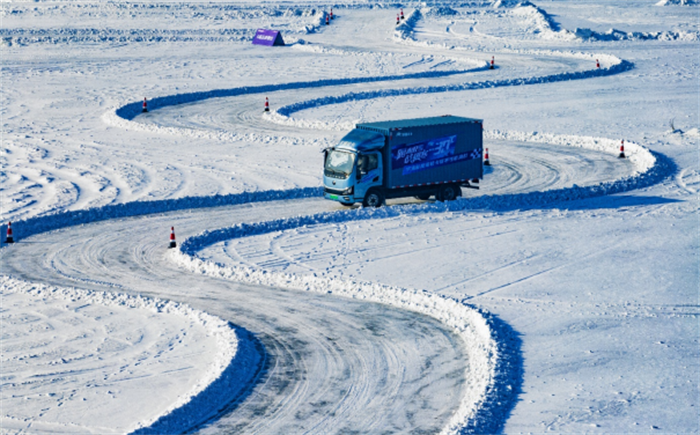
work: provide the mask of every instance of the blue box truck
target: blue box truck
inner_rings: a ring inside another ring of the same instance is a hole
[[[425,201],[434,195],[439,202],[453,200],[462,195],[461,187],[478,188],[478,182],[483,176],[483,120],[446,115],[447,116],[357,124],[336,146],[324,150],[324,197],[347,206],[360,202],[366,207],[380,207],[386,199],[412,196]]]

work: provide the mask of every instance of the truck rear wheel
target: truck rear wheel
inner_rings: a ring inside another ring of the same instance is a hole
[[[376,189],[370,189],[366,194],[363,201],[363,207],[380,207],[384,202],[384,196],[380,190]]]
[[[436,197],[438,201],[451,201],[461,196],[461,190],[458,185],[452,184],[447,184],[440,187],[437,192]]]

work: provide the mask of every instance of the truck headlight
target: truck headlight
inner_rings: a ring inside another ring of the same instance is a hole
[[[346,189],[343,192],[344,195],[349,195],[353,194],[354,190],[354,186],[351,187]]]

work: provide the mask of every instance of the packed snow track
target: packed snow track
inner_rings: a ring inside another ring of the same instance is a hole
[[[202,229],[254,220],[259,216],[286,217],[303,212],[310,205],[305,202],[283,201],[261,205],[247,205],[101,222],[38,235],[1,252],[5,272],[22,279],[41,281],[64,287],[72,286],[153,296],[180,301],[253,331],[264,347],[261,360],[265,360],[262,378],[244,402],[230,410],[229,402],[237,403],[236,398],[221,398],[221,416],[205,429],[203,433],[300,433],[375,432],[389,428],[397,432],[425,431],[433,433],[443,428],[459,402],[463,390],[465,358],[462,341],[436,320],[387,306],[321,295],[239,284],[192,274],[179,269],[168,260],[163,228],[175,225],[182,236]],[[330,207],[317,201],[317,208]]]
[[[698,131],[655,134],[660,119],[694,115],[684,82],[697,77],[697,53],[682,47],[700,39],[696,24],[685,22],[686,11],[663,14],[621,2],[552,2],[545,10],[528,2],[499,1],[462,4],[439,0],[406,10],[406,20],[394,22],[395,4],[335,4],[336,20],[325,26],[326,6],[315,1],[296,4],[112,2],[10,2],[2,13],[5,132],[2,157],[2,235],[11,219],[18,243],[0,248],[3,343],[2,432],[327,434],[368,433],[632,432],[660,426],[648,416],[669,403],[675,408],[660,420],[663,431],[697,433],[697,422],[678,424],[697,404],[697,392],[679,384],[697,373],[697,352],[682,349],[697,340],[697,330],[677,336],[677,321],[644,309],[651,304],[693,307],[675,286],[692,295],[698,274],[690,272],[694,249],[674,250],[694,227],[697,209],[647,218],[628,209],[675,201],[673,188],[660,182],[676,171],[673,160],[659,153],[680,156],[677,183],[689,196],[698,193],[698,164],[685,156]],[[484,118],[484,143],[491,160],[478,189],[463,189],[463,198],[448,202],[397,199],[380,208],[345,207],[320,198],[321,150],[334,145],[355,123],[445,115]],[[249,44],[257,28],[280,28],[288,45],[274,48]],[[656,186],[655,198],[621,198],[610,195]],[[155,317],[163,305],[176,306],[192,315]],[[624,30],[604,29],[609,16],[626,25]],[[167,249],[170,226],[177,232],[178,249]],[[617,158],[623,138],[627,158]],[[657,263],[658,246],[669,249]],[[109,299],[136,303],[110,306]],[[261,111],[269,97],[271,112]]]

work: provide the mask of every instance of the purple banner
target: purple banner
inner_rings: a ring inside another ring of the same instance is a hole
[[[279,31],[272,30],[266,29],[258,29],[253,39],[253,44],[261,45],[274,46],[285,45],[281,35]]]
[[[402,175],[405,175],[450,164],[462,161],[476,159],[481,159],[481,149],[475,149],[469,152],[460,154],[452,155],[437,159],[420,163],[412,164],[403,167]]]
[[[452,135],[446,137],[438,138],[410,144],[398,145],[392,149],[392,169],[396,169],[403,168],[402,174],[404,175],[465,160],[477,159],[481,157],[481,149],[476,149],[466,153],[455,155],[455,148],[457,140],[457,135]]]

